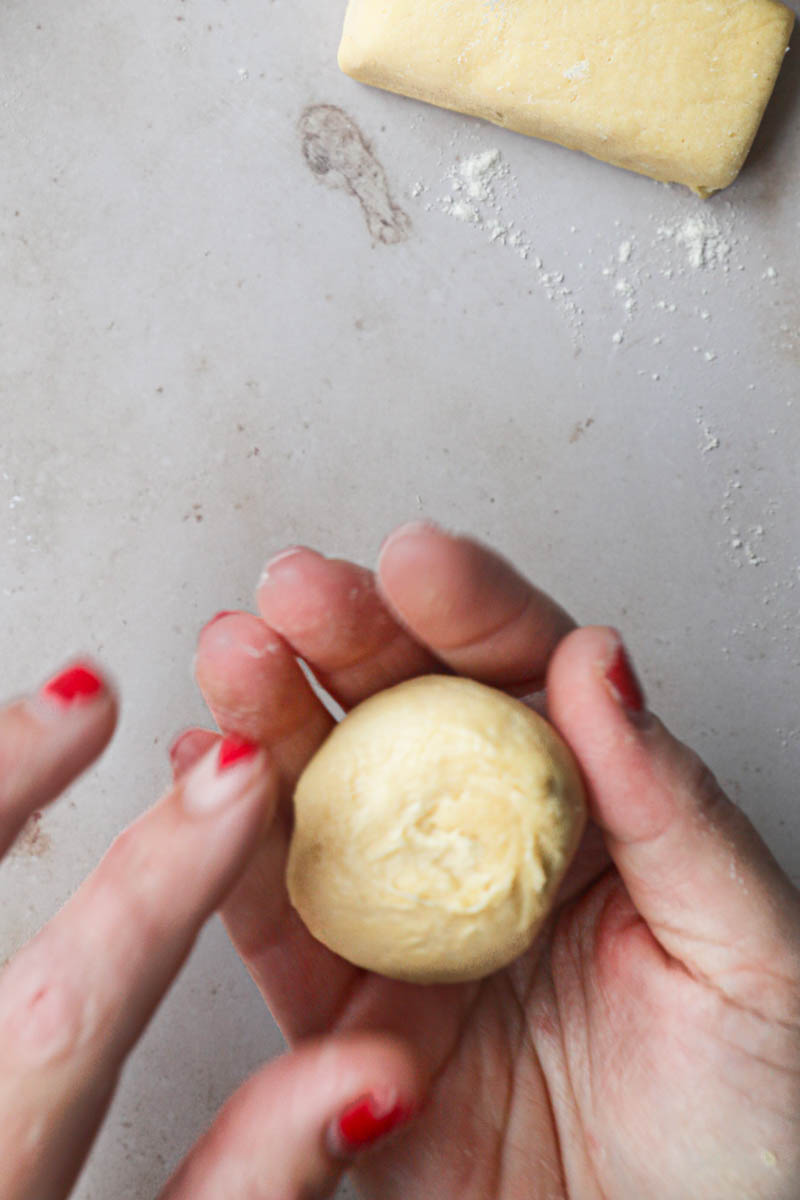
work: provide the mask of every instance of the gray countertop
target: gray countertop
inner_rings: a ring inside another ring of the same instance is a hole
[[[0,873],[0,958],[24,940],[72,890],[117,832],[167,781],[165,747],[176,728],[205,717],[189,671],[197,630],[214,610],[249,604],[266,555],[295,540],[371,563],[383,532],[405,518],[426,514],[494,542],[584,620],[619,624],[634,650],[655,708],[705,755],[795,877],[800,877],[798,668],[800,395],[800,70],[793,49],[749,163],[735,186],[708,202],[558,148],[360,86],[338,73],[335,58],[343,7],[306,0],[142,0],[136,5],[7,0],[0,12],[2,432],[0,436],[0,639],[5,693],[24,688],[81,648],[106,661],[121,683],[125,710],[114,744],[99,765],[13,854]],[[273,1024],[215,923],[130,1063],[106,1130],[76,1193],[83,1200],[147,1197],[239,1079],[282,1046]]]

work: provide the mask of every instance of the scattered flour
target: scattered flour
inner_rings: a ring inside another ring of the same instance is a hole
[[[759,514],[764,520],[752,522],[752,508],[748,504],[740,478],[729,479],[723,495],[722,512],[722,524],[727,527],[727,535],[731,561],[738,567],[745,565],[756,567],[764,565],[768,561],[764,549],[764,542],[766,531],[763,521],[774,516],[777,506],[777,501],[768,501]],[[745,526],[734,522],[737,511],[740,518],[744,515],[748,508],[751,521]]]
[[[447,210],[452,216],[461,221],[475,224],[480,223],[480,215],[477,209],[465,201],[459,199],[455,200],[448,196],[449,203],[447,206]]]
[[[531,260],[539,283],[548,298],[558,309],[569,325],[574,339],[579,337],[583,320],[582,310],[574,298],[563,271],[547,269],[541,257],[533,253],[533,244],[526,232],[507,216],[505,209],[507,200],[516,190],[516,182],[498,149],[490,148],[460,159],[445,172],[444,182],[449,184],[449,192],[440,196],[436,205],[441,212],[484,232],[491,244],[503,246],[513,251],[524,261]],[[416,183],[412,189],[412,195],[420,195],[424,188]],[[427,204],[429,210],[435,206]]]
[[[593,335],[619,348],[631,368],[645,367],[641,374],[653,381],[670,381],[677,356],[686,355],[695,342],[694,371],[717,365],[724,342],[714,345],[702,328],[714,319],[710,300],[724,280],[707,278],[713,273],[727,277],[724,282],[731,287],[750,261],[740,250],[751,240],[746,230],[738,232],[736,212],[731,202],[698,203],[682,193],[668,192],[664,204],[649,213],[639,213],[635,223],[621,217],[601,223],[598,232],[606,244],[590,241],[577,254],[568,235],[579,231],[567,218],[559,228],[558,211],[536,212],[529,183],[524,194],[501,149],[472,140],[468,153],[463,151],[463,139],[454,134],[439,150],[440,183],[413,176],[407,191],[429,210],[443,213],[526,264],[535,281],[566,321],[576,344]],[[800,336],[791,321],[782,321],[777,328],[776,349],[795,354]],[[779,272],[763,254],[755,278],[763,290],[779,281]],[[582,291],[607,281],[607,303],[582,306]],[[580,60],[566,70],[569,78],[579,79],[589,72],[589,60]],[[547,227],[547,262],[536,239],[540,214]],[[737,346],[725,352],[736,357]],[[653,347],[645,360],[646,346]]]
[[[720,438],[713,432],[701,413],[696,418],[697,423],[701,430],[702,438],[700,445],[700,454],[706,455],[720,447]]]
[[[502,162],[499,149],[489,149],[483,152],[475,154],[463,160],[458,166],[458,176],[470,198],[485,203],[493,200],[494,186],[497,180],[508,174],[508,169]]]
[[[729,260],[733,247],[732,230],[724,231],[716,217],[710,214],[693,214],[677,226],[661,226],[658,231],[660,237],[672,240],[678,246],[685,249],[687,265],[694,270],[712,269],[716,267],[722,267],[724,271],[729,269]]]

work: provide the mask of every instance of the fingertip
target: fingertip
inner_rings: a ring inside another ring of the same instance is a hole
[[[298,544],[293,544],[286,547],[268,559],[259,577],[256,587],[256,595],[260,592],[263,587],[271,583],[282,568],[292,565],[290,561],[304,555],[312,555],[316,557],[322,557],[318,552],[304,545]]]
[[[116,724],[117,708],[116,692],[107,674],[88,658],[74,659],[47,679],[37,690],[0,710],[0,759],[3,769],[0,803],[0,856],[14,838],[26,816],[50,803],[102,753],[112,736]]]
[[[570,720],[574,711],[594,710],[599,703],[607,715],[634,718],[641,724],[648,717],[644,692],[620,633],[611,626],[583,626],[568,633],[556,647],[547,670],[548,709],[555,719]]]
[[[193,1150],[164,1193],[171,1200],[196,1200],[242,1192],[263,1195],[263,1180],[269,1179],[269,1195],[329,1196],[343,1173],[356,1157],[384,1144],[391,1136],[400,1133],[421,1109],[421,1074],[409,1049],[377,1033],[352,1033],[307,1040],[265,1067],[231,1097],[214,1126]]]
[[[385,537],[379,548],[376,570],[376,577],[384,595],[389,595],[392,578],[406,570],[409,564],[425,557],[427,551],[442,540],[449,540],[452,535],[432,520],[427,518],[413,520],[400,525]]]
[[[225,707],[229,692],[239,692],[242,683],[256,676],[260,678],[271,657],[279,655],[283,645],[281,637],[267,626],[261,617],[248,613],[238,612],[206,625],[201,631],[193,662],[194,676],[213,710],[218,705]]]
[[[403,523],[386,535],[380,545],[378,555],[379,562],[386,551],[406,539],[428,534],[446,533],[442,526],[430,518],[417,518]]]
[[[414,1104],[401,1100],[395,1096],[388,1098],[370,1091],[349,1104],[328,1126],[325,1137],[327,1148],[332,1157],[347,1160],[373,1148],[404,1127],[416,1116],[418,1110]]]
[[[277,556],[268,563],[259,581],[257,592],[257,607],[266,624],[291,643],[293,636],[309,631],[327,631],[331,637],[336,633],[336,622],[331,619],[331,600],[336,598],[337,563],[314,550],[304,547],[294,547]]]
[[[88,656],[81,656],[70,660],[50,677],[23,703],[38,722],[48,725],[68,719],[71,726],[80,731],[80,739],[85,742],[93,757],[100,753],[110,739],[116,726],[119,707],[118,690],[110,672]]]
[[[82,655],[71,659],[45,680],[40,686],[36,694],[42,701],[61,711],[66,708],[76,708],[98,702],[102,699],[113,698],[116,694],[116,688],[109,672],[89,656]]]
[[[665,751],[663,741],[654,736],[660,724],[645,706],[644,693],[618,630],[605,626],[586,626],[569,633],[556,648],[547,675],[547,714],[573,751],[587,781],[593,817],[608,834],[626,840],[649,836],[667,820],[669,805],[664,789],[652,787],[653,760]]]
[[[172,769],[173,779],[177,780],[199,761],[218,739],[219,735],[211,731],[200,728],[192,727],[178,733],[171,743],[168,749],[168,755]]]
[[[181,776],[174,790],[184,812],[189,816],[203,818],[223,813],[234,805],[243,803],[260,813],[259,823],[264,826],[268,825],[274,813],[277,794],[277,779],[274,761],[266,748],[256,741],[235,735],[229,735],[222,738],[213,738],[212,743],[200,759]]]

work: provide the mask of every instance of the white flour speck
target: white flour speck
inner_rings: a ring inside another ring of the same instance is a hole
[[[448,206],[448,210],[451,215],[457,219],[464,222],[476,224],[480,222],[480,215],[478,211],[469,204],[461,200],[457,200]]]
[[[462,184],[471,198],[485,203],[492,199],[493,186],[503,169],[500,152],[496,149],[489,149],[464,159],[458,167],[458,173]]]
[[[680,226],[672,228],[662,228],[659,232],[664,236],[670,237],[686,250],[688,264],[693,270],[710,269],[720,266],[725,266],[732,250],[731,234],[725,234],[715,217],[706,214],[689,216]]]
[[[564,71],[564,78],[571,81],[585,79],[589,73],[590,65],[588,60],[580,60],[575,63]]]

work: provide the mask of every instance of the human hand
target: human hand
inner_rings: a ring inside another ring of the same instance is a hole
[[[575,629],[569,617],[489,550],[425,524],[402,528],[384,544],[377,573],[300,548],[270,562],[257,592],[261,616],[223,613],[203,630],[198,648],[197,679],[222,729],[267,743],[280,770],[282,792],[277,821],[223,910],[231,936],[285,1033],[293,1040],[328,1031],[381,1030],[403,1039],[416,1053],[428,1091],[424,1116],[357,1169],[364,1194],[385,1200],[503,1200],[518,1196],[580,1200],[796,1200],[800,1175],[800,900],[746,818],[726,799],[706,767],[648,712],[618,636],[605,628]],[[389,980],[354,968],[313,940],[288,902],[284,881],[293,781],[333,724],[304,677],[297,660],[306,662],[328,693],[347,709],[375,691],[422,672],[450,670],[526,695],[547,684],[547,714],[571,746],[585,774],[593,819],[548,926],[526,955],[503,971],[470,985],[422,987]],[[208,735],[189,734],[176,750],[177,770],[191,762]]]
[[[277,792],[275,768],[268,754],[249,741],[209,735],[204,754],[167,795],[119,837],[95,872],[49,925],[13,958],[0,975],[0,1200],[59,1200],[69,1194],[111,1099],[124,1061],[188,954],[202,925],[231,887],[273,817]],[[340,1037],[308,1042],[303,1048],[270,1064],[237,1092],[164,1190],[161,1200],[301,1199],[328,1195],[345,1165],[366,1139],[364,1123],[370,1096],[378,1117],[366,1131],[372,1138],[413,1115],[421,1087],[409,1052],[388,1036],[347,1032]],[[94,667],[75,664],[37,691],[0,711],[0,857],[5,853],[31,813],[55,798],[102,750],[113,732],[117,708],[113,691]]]

